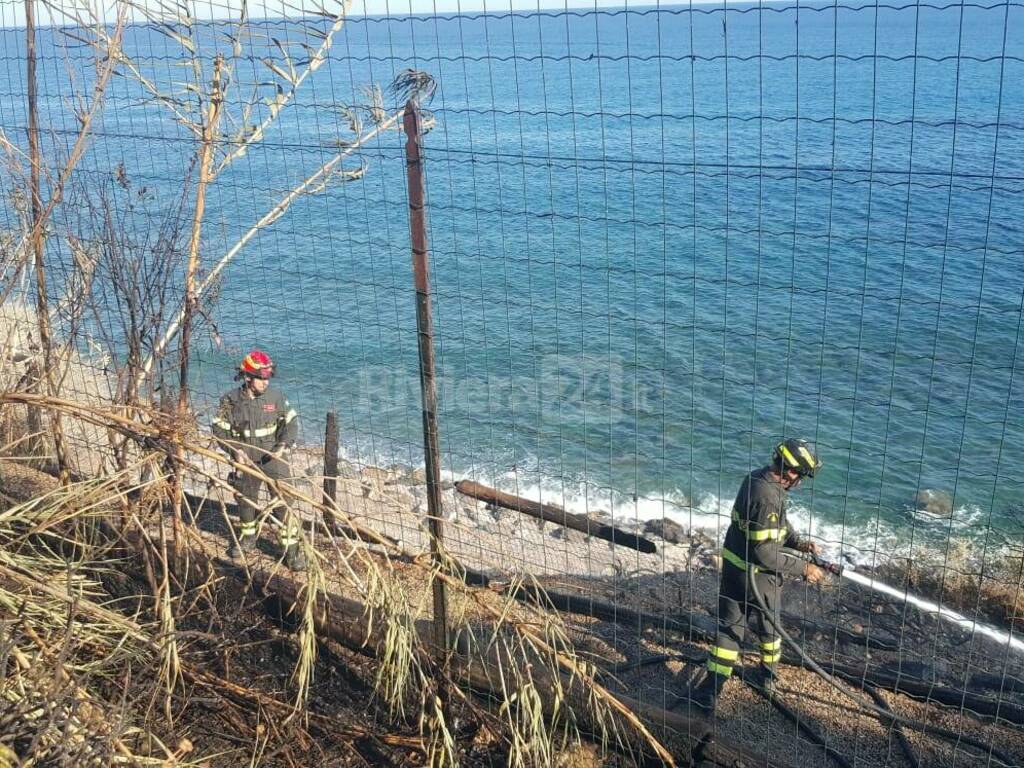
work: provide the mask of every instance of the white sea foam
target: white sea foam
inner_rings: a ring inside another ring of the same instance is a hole
[[[569,512],[587,514],[606,512],[619,522],[641,525],[650,520],[668,519],[693,532],[699,532],[721,541],[730,522],[733,498],[724,499],[711,492],[698,493],[692,502],[682,490],[669,491],[664,497],[637,497],[587,483],[558,482],[547,479],[537,481],[535,472],[508,472],[497,477],[485,478],[501,490],[529,499],[563,507]],[[854,526],[829,520],[821,511],[806,507],[795,500],[788,509],[790,526],[802,537],[810,538],[821,546],[826,557],[835,561],[858,566],[875,566],[909,551],[911,524],[901,525],[877,517]],[[933,549],[950,537],[968,536],[983,520],[984,512],[978,506],[966,505],[955,510],[949,518],[938,518],[922,513],[912,523],[917,546],[929,546]],[[460,479],[454,472],[444,472],[446,479]]]
[[[667,519],[694,533],[700,532],[720,542],[730,522],[733,497],[723,498],[712,492],[696,492],[692,501],[682,489],[669,490],[663,497],[634,496],[589,482],[555,479],[540,469],[531,466],[495,475],[492,470],[481,467],[467,467],[458,472],[442,469],[442,479],[451,482],[470,477],[523,498],[559,506],[572,513],[585,514],[606,513],[621,523],[642,526],[646,521]],[[939,517],[922,510],[909,513],[903,524],[877,517],[852,525],[834,521],[826,512],[802,505],[798,496],[791,499],[788,514],[790,527],[800,535],[818,543],[827,559],[861,567],[881,565],[894,557],[910,555],[911,535],[915,549],[928,548],[941,554],[943,545],[947,540],[968,539],[985,520],[985,512],[976,505],[958,506],[949,517]],[[350,454],[342,448],[343,457],[360,465],[366,462]]]

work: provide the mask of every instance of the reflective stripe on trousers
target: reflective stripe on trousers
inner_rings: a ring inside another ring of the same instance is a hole
[[[739,650],[721,646],[715,646],[711,649],[707,662],[707,666],[708,670],[715,674],[727,677],[731,676],[735,662],[739,659]]]
[[[782,639],[779,637],[769,641],[760,643],[761,659],[762,663],[768,665],[776,664],[780,660],[781,656]]]

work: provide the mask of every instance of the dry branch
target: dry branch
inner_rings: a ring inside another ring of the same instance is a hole
[[[91,130],[91,125],[103,102],[106,89],[115,70],[120,53],[120,47],[127,16],[125,4],[118,3],[116,21],[110,33],[104,30],[105,44],[104,60],[93,89],[93,98],[87,111],[79,117],[79,129],[71,150],[54,183],[48,202],[33,220],[32,227],[15,249],[18,253],[27,252],[27,246],[40,237],[53,211],[61,201],[67,184],[84,153]],[[26,260],[21,259],[0,298],[0,305],[5,302],[14,288]]]
[[[343,25],[351,8],[352,0],[344,0],[340,12],[334,15],[332,26],[322,37],[321,44],[309,58],[307,64],[300,74],[295,73],[293,68],[288,74],[275,69],[269,60],[264,62],[280,77],[290,84],[290,88],[276,95],[270,106],[268,114],[259,124],[250,130],[243,124],[241,131],[236,139],[234,148],[228,151],[215,171],[217,175],[234,161],[243,155],[253,145],[262,140],[267,129],[274,121],[280,112],[293,98],[306,79],[323,65],[330,50],[334,37]],[[286,60],[290,63],[287,53],[283,52]]]
[[[583,595],[575,595],[545,590],[533,585],[521,584],[509,588],[508,593],[517,599],[561,611],[596,618],[634,629],[657,629],[673,631],[701,641],[713,641],[717,631],[717,623],[711,616],[697,612],[670,615],[657,615],[634,610]]]
[[[398,111],[374,129],[363,136],[343,151],[334,156],[292,190],[268,211],[240,237],[238,241],[223,255],[199,283],[195,294],[197,300],[202,297],[223,271],[235,258],[255,235],[281,218],[299,197],[311,193],[327,182],[340,162],[353,154],[368,141],[395,124],[402,117],[402,111]],[[154,362],[161,357],[181,327],[185,312],[182,306],[147,358],[138,375],[136,383],[139,389],[152,369]]]

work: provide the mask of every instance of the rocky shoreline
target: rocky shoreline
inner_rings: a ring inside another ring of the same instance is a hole
[[[661,519],[638,523],[615,518],[615,527],[653,539],[658,547],[656,553],[647,554],[465,496],[456,490],[453,481],[442,481],[446,549],[465,567],[491,575],[528,574],[539,577],[556,575],[589,578],[605,578],[634,573],[658,573],[717,569],[717,544],[709,533],[699,530],[689,531],[671,520]],[[337,505],[343,514],[395,540],[411,555],[428,550],[426,471],[398,465],[381,468],[340,459],[337,478]],[[322,454],[316,449],[299,448],[291,455],[295,487],[319,499],[323,478]],[[610,514],[598,512],[592,515],[597,521],[612,522]]]
[[[602,582],[613,587],[612,592],[640,582],[650,585],[659,594],[675,593],[680,606],[699,601],[713,614],[720,558],[719,532],[684,526],[666,517],[633,522],[597,511],[590,515],[596,520],[653,540],[658,550],[647,554],[463,495],[456,490],[454,481],[442,481],[445,548],[464,567],[499,580],[525,574],[548,583],[593,587]],[[1024,598],[1013,572],[1020,555],[1003,559],[1001,570],[990,569],[984,578],[978,577],[968,553],[941,553],[944,559],[934,560],[924,551],[912,562],[889,552],[886,560],[872,567],[858,567],[858,571],[1001,626],[1024,630]],[[340,511],[356,522],[393,539],[412,556],[429,551],[425,470],[396,464],[384,468],[340,459],[337,480],[337,503]],[[323,459],[321,450],[302,446],[291,454],[295,485],[314,498],[320,498],[323,479]],[[312,516],[313,509],[301,513]]]
[[[647,554],[595,538],[460,494],[451,482],[442,482],[442,501],[446,520],[445,545],[465,566],[488,573],[529,573],[537,577],[555,575],[598,578],[621,576],[631,572],[717,570],[717,546],[704,531],[688,532],[671,520],[652,520],[642,524],[616,519],[616,527],[657,539],[658,552]],[[364,516],[369,522],[413,550],[425,550],[428,544],[426,533],[427,496],[424,471],[395,466],[384,469],[372,467],[358,470],[357,477],[339,481],[339,505],[357,517]],[[591,515],[597,520],[611,522],[610,514],[598,512]],[[383,511],[372,513],[373,506],[383,507]]]

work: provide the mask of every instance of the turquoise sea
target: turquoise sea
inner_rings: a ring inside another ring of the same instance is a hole
[[[362,87],[389,83],[404,68],[424,69],[436,79],[435,126],[425,140],[443,460],[447,472],[579,509],[609,509],[626,519],[668,516],[683,523],[722,527],[741,476],[762,463],[780,435],[802,435],[817,442],[826,469],[795,498],[799,523],[861,561],[911,542],[939,545],[952,535],[992,543],[1024,539],[1024,349],[1020,348],[1024,268],[1024,3],[910,3],[736,4],[350,18],[328,60],[260,146],[212,187],[204,248],[208,268],[274,201],[329,158],[346,132],[342,105],[366,101]],[[210,315],[218,333],[201,336],[195,402],[205,410],[231,382],[231,367],[250,345],[262,346],[279,361],[280,383],[303,415],[303,440],[319,442],[326,410],[336,409],[350,457],[378,465],[422,463],[415,324],[402,135],[388,131],[362,152],[366,177],[299,200],[283,219],[254,239],[228,271]],[[143,237],[189,172],[192,142],[161,108],[124,78],[116,80],[82,173],[109,184],[119,165],[147,201],[124,218]],[[52,29],[41,32],[43,116],[49,146],[66,147],[75,125],[67,110],[69,71],[89,77],[85,54]],[[24,141],[23,31],[0,29],[0,127],[16,141]],[[124,44],[157,83],[180,79],[180,46],[149,26],[133,25]],[[916,513],[914,497],[925,488],[950,495],[952,516]],[[294,21],[257,21],[265,49],[301,34]],[[70,204],[57,225],[72,228],[89,212]],[[211,51],[224,23],[206,25]]]

